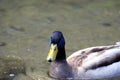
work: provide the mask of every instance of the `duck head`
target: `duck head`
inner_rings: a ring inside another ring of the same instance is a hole
[[[50,39],[50,49],[48,53],[47,60],[48,62],[52,62],[56,60],[57,61],[66,59],[65,48],[65,40],[63,35],[62,32],[58,31],[54,31],[51,36]]]

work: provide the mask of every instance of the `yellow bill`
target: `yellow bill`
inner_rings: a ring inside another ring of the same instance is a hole
[[[50,49],[49,53],[48,51],[47,61],[51,62],[55,60],[58,52],[58,49],[57,44],[51,44]]]

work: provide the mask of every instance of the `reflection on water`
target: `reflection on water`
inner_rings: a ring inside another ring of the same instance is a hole
[[[92,0],[59,0],[61,1],[55,0],[43,0],[45,1],[39,0],[0,0],[0,57],[6,56],[12,56],[19,57],[24,61],[25,65],[24,66],[25,70],[26,71],[22,72],[17,69],[12,72],[17,72],[17,77],[16,74],[13,78],[13,80],[51,80],[51,79],[47,74],[50,63],[46,62],[46,58],[49,47],[48,41],[51,34],[54,30],[58,30],[62,31],[66,39],[66,46],[67,56],[80,49],[92,46],[103,45],[107,45],[112,44],[118,41],[120,41],[120,33],[119,35],[120,27],[120,18],[119,20],[120,14],[120,1],[118,0],[117,1],[111,0],[96,0],[98,1]],[[17,66],[18,65],[23,66],[22,64],[13,65],[17,63],[12,58],[13,62],[11,65]],[[1,69],[0,71],[0,75],[5,72]],[[4,61],[0,58],[0,62],[4,64]],[[2,78],[6,78],[5,74]],[[6,66],[1,64],[0,64],[0,66]]]

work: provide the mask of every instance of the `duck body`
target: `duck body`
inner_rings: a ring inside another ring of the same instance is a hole
[[[100,46],[88,48],[81,50],[78,51],[72,54],[72,55],[67,58],[67,63],[71,66],[77,69],[78,72],[76,73],[74,78],[81,79],[99,79],[108,78],[120,76],[120,67],[119,69],[120,65],[120,46],[116,45],[111,45],[109,46]]]
[[[50,63],[51,62],[50,70],[49,71],[49,75],[54,78],[63,79],[96,79],[102,79],[106,78],[119,77],[120,75],[120,45],[116,44],[116,45],[103,46],[99,46],[93,47],[88,48],[77,51],[70,56],[66,59],[65,46],[65,41],[62,32],[58,31],[56,31],[51,35],[50,44],[51,46],[47,59]]]

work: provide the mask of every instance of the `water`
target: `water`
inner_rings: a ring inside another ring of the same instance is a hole
[[[47,74],[49,68],[50,62],[49,64],[46,60],[47,53],[49,49],[49,43],[48,45],[49,38],[52,32],[56,30],[58,30],[62,31],[65,37],[66,41],[66,48],[67,56],[80,49],[81,49],[93,46],[114,44],[115,42],[120,41],[120,32],[119,34],[120,28],[120,2],[119,0],[113,1],[115,0],[78,0],[59,0],[61,1],[55,0],[4,0],[0,0],[0,55],[1,57],[6,56],[11,56],[20,57],[25,63],[25,73],[24,73],[20,71],[19,75],[15,76],[12,80],[53,80]]]

